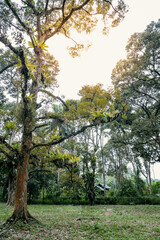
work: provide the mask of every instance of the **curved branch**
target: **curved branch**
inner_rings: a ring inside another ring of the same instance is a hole
[[[16,61],[12,63],[11,63],[7,66],[0,70],[0,74],[1,74],[6,70],[11,67],[13,67],[16,63],[17,65],[17,61]]]
[[[65,106],[67,111],[69,111],[69,107],[68,106],[60,97],[56,96],[57,99]]]
[[[106,3],[109,3],[115,12],[119,13],[120,12],[116,10],[111,2],[112,1],[104,0]]]
[[[88,125],[81,127],[81,129],[80,129],[75,132],[73,132],[63,137],[58,138],[60,139],[55,139],[49,142],[36,144],[31,147],[30,150],[31,151],[36,148],[38,147],[47,146],[51,146],[56,145],[72,137],[76,136],[81,133],[83,133],[86,129],[98,126],[98,125],[106,123],[106,122],[103,122],[103,120],[98,120],[100,121],[95,121],[92,123]],[[113,121],[119,117],[120,113],[118,113],[112,118],[108,118],[107,122],[112,122]]]
[[[140,106],[146,114],[150,120],[151,116],[151,113],[147,107],[143,104],[144,105]]]
[[[147,96],[155,101],[160,104],[160,101],[156,99],[156,98],[149,94],[144,92],[140,91],[133,87],[133,90],[136,92],[144,95]]]
[[[54,99],[58,99],[66,108],[67,111],[69,111],[69,108],[65,102],[59,97],[54,95],[48,91],[47,90],[39,89],[40,92],[43,92],[50,96]]]
[[[64,13],[64,9],[66,0],[63,0],[62,8],[62,12],[63,18],[65,17]]]
[[[46,123],[42,124],[41,124],[34,127],[31,132],[35,131],[36,129],[49,125]]]
[[[56,145],[70,138],[71,137],[73,137],[85,131],[87,129],[95,126],[98,125],[94,123],[86,126],[84,126],[79,130],[75,132],[73,132],[69,134],[64,137],[62,137],[58,139],[56,139],[46,143],[42,143],[36,144],[32,147],[30,148],[30,152],[31,151],[36,148],[38,147],[47,146],[51,146]]]
[[[64,27],[62,27],[63,31],[64,31],[64,35],[69,39],[73,41],[77,46],[78,44],[74,39],[67,35],[67,33]]]

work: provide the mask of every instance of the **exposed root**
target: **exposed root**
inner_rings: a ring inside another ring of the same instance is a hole
[[[4,224],[0,225],[0,239],[8,239],[9,234],[15,234],[13,235],[18,236],[19,233],[28,234],[32,228],[33,227],[37,228],[41,227],[42,224],[37,220],[33,217],[28,218],[27,220],[22,218],[21,219],[16,218],[13,214]],[[13,238],[16,239],[22,239],[20,238]]]
[[[25,214],[25,212],[18,214],[15,212],[13,212],[12,216],[8,219],[7,220],[5,224],[4,225],[16,224],[18,223],[27,224],[31,224],[35,223],[40,224],[40,222],[35,218],[27,211]]]

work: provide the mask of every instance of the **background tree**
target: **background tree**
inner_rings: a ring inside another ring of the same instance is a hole
[[[142,159],[147,173],[147,177],[150,187],[150,191],[152,194],[151,168],[151,164],[159,160],[160,154],[160,142],[159,133],[160,125],[159,118],[160,110],[160,97],[159,92],[160,80],[159,57],[160,41],[159,43],[160,25],[159,20],[157,23],[153,22],[149,25],[143,33],[136,33],[132,35],[126,47],[127,53],[127,59],[119,61],[112,73],[113,84],[121,90],[121,96],[129,107],[130,112],[127,117],[123,131],[125,132],[126,137],[125,142],[131,146],[133,154]]]

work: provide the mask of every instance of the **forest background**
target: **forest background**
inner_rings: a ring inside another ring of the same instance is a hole
[[[63,34],[67,39],[72,40],[75,46],[71,45],[68,49],[72,57],[78,57],[84,48],[89,50],[90,44],[84,46],[71,37],[72,27],[79,33],[84,32],[91,33],[98,21],[93,17],[96,5],[97,13],[103,15],[103,33],[108,34],[107,16],[111,18],[111,25],[117,26],[127,12],[127,7],[123,1],[118,1],[114,7],[110,1],[59,1],[52,3],[48,1],[44,2],[24,1],[19,5],[8,0],[1,2],[1,15],[2,19],[0,36],[0,40],[6,48],[1,48],[1,124],[0,147],[1,153],[0,157],[1,171],[1,199],[9,204],[15,203],[15,209],[12,215],[11,219],[16,221],[20,219],[27,220],[32,218],[27,209],[27,201],[32,202],[48,201],[54,203],[81,203],[121,203],[150,203],[159,203],[159,182],[153,182],[151,171],[153,164],[159,162],[159,114],[160,110],[159,91],[160,67],[159,60],[160,22],[151,22],[143,32],[132,34],[126,46],[127,57],[116,64],[111,76],[113,87],[106,89],[98,79],[96,84],[82,86],[79,92],[79,99],[73,99],[70,93],[69,99],[65,100],[61,95],[55,95],[53,90],[57,87],[57,77],[59,70],[59,65],[56,59],[49,53],[46,42],[50,38],[59,33]],[[78,82],[78,72],[74,75],[73,68],[69,72],[74,78],[74,82]],[[67,77],[66,81],[70,89],[74,91],[72,82]],[[102,64],[93,65],[93,61],[89,61],[92,69]],[[8,94],[15,100],[9,102]],[[56,48],[60,42],[51,44]],[[128,168],[130,163],[132,170]],[[83,67],[80,71],[85,72]]]

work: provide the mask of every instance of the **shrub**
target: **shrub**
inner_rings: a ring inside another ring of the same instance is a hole
[[[119,187],[117,196],[120,197],[135,197],[139,195],[135,185],[132,180],[128,179],[124,179]]]
[[[153,194],[160,195],[160,181],[153,183],[152,188],[153,190]]]

